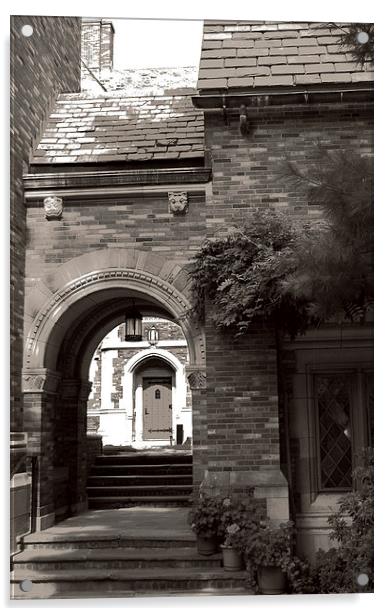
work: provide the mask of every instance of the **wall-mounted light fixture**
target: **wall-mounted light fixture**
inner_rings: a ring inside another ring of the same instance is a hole
[[[155,345],[158,343],[159,339],[159,332],[154,325],[148,330],[147,338],[148,336],[148,341],[151,345]]]
[[[125,316],[125,342],[138,342],[142,341],[142,316],[133,303],[133,305],[127,312]]]

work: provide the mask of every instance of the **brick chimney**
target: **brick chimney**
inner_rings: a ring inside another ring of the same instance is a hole
[[[113,43],[115,31],[112,22],[102,19],[82,19],[81,59],[92,72],[99,73],[105,69],[111,71],[113,67]]]

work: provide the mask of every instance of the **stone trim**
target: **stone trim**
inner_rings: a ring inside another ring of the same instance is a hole
[[[187,376],[188,380],[191,390],[197,390],[206,389],[207,382],[205,369],[195,369],[187,368]]]
[[[51,370],[43,368],[35,368],[24,371],[22,375],[22,389],[23,393],[56,393],[61,379],[61,374]]]
[[[66,188],[70,189],[92,187],[96,187],[143,186],[143,191],[148,191],[149,188],[164,185],[175,187],[186,184],[188,190],[209,183],[211,179],[211,168],[195,167],[194,168],[160,169],[146,169],[110,171],[72,171],[48,173],[28,173],[23,176],[25,190],[29,190]]]

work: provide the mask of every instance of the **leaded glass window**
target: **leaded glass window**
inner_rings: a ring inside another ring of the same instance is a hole
[[[339,375],[318,375],[315,380],[315,391],[317,403],[318,417],[319,461],[320,487],[324,490],[350,489],[352,485],[352,447],[351,440],[352,434],[351,419],[350,384],[348,375],[341,374]]]

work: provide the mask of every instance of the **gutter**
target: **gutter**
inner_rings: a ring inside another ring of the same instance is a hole
[[[200,91],[197,95],[192,97],[194,107],[211,111],[224,110],[224,114],[229,109],[239,109],[244,103],[246,107],[260,109],[270,106],[294,104],[345,102],[373,101],[374,88],[365,84],[360,86],[359,85],[327,88],[310,87],[301,89],[295,87],[278,89],[270,88],[253,89],[250,93],[246,90],[229,91],[221,89],[206,93]]]

